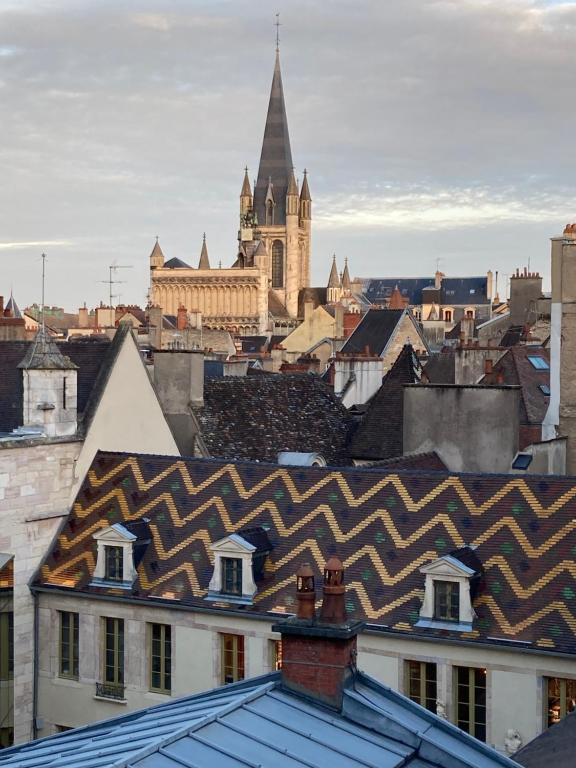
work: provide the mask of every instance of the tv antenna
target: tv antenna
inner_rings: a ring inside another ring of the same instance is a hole
[[[109,286],[109,306],[111,310],[113,306],[113,298],[118,298],[120,294],[113,293],[113,286],[121,283],[125,283],[126,281],[116,279],[116,271],[122,269],[129,269],[133,268],[132,265],[118,265],[114,264],[108,266],[109,272],[109,276],[108,280],[100,281],[100,282]]]

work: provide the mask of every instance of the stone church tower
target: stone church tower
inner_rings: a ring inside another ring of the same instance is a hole
[[[266,255],[261,251],[270,286],[291,317],[297,316],[299,290],[310,285],[311,199],[306,172],[299,192],[294,173],[278,51],[277,51],[258,174],[253,196],[246,170],[240,198],[240,259],[250,259],[250,255],[255,252],[254,243],[263,243]]]
[[[226,329],[239,334],[256,334],[283,325],[289,330],[297,323],[299,291],[310,284],[311,199],[306,170],[299,190],[294,173],[279,58],[277,50],[257,180],[253,192],[246,168],[240,195],[240,222],[237,257],[231,267],[214,269],[210,266],[205,239],[197,270],[176,257],[166,261],[158,241],[150,255],[151,304],[162,307],[165,314],[175,315],[183,306],[190,312],[201,312],[204,325],[211,328]]]

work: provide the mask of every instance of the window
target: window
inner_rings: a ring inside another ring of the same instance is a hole
[[[512,469],[521,470],[527,470],[531,463],[533,458],[532,454],[524,453],[518,453],[515,458],[512,464]]]
[[[547,703],[546,722],[548,727],[555,724],[568,714],[576,710],[576,680],[572,679],[550,678],[545,678],[547,693],[545,700]]]
[[[271,666],[273,670],[277,671],[282,669],[282,644],[281,640],[271,640],[270,644]]]
[[[455,724],[460,728],[481,741],[486,741],[486,670],[481,668],[455,667],[454,672],[455,678],[454,682],[455,690]]]
[[[437,687],[437,671],[436,664],[432,663],[415,661],[405,661],[405,693],[412,701],[416,702],[430,711],[436,713]]]
[[[60,636],[59,659],[59,676],[67,678],[78,679],[79,673],[79,616],[77,613],[65,612],[60,612]]]
[[[221,682],[224,684],[232,683],[244,679],[244,637],[241,635],[223,634],[221,637]]]
[[[105,618],[105,648],[104,671],[104,683],[122,687],[123,693],[124,673],[124,620],[115,618]]]
[[[242,595],[242,560],[239,558],[230,558],[224,557],[222,560],[222,592],[226,594]]]
[[[272,288],[281,288],[284,284],[284,247],[282,241],[278,240],[274,240],[272,247]]]
[[[547,361],[543,358],[539,356],[532,355],[528,355],[528,359],[531,364],[535,369],[540,370],[549,370],[549,365]]]
[[[459,582],[445,581],[436,580],[434,583],[434,618],[438,620],[453,621],[459,621],[459,616],[460,585]]]
[[[13,612],[0,613],[0,681],[13,680],[14,660],[14,642],[13,619]]]
[[[163,624],[149,624],[150,640],[149,644],[150,650],[150,691],[170,694],[171,690],[171,657],[172,653],[171,642],[171,626]]]
[[[539,388],[544,395],[546,396],[550,396],[550,388],[549,386],[545,384],[541,384],[540,386],[539,384]]]
[[[105,546],[105,580],[110,581],[123,581],[123,548],[119,546]]]
[[[446,310],[444,313],[444,318],[445,322],[451,322],[452,320],[452,313],[450,310]]]
[[[0,727],[0,749],[9,747],[13,745],[13,727]]]

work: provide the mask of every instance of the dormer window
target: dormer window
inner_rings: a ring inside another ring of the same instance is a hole
[[[458,621],[460,613],[459,607],[460,597],[460,586],[459,582],[434,580],[434,618],[438,620],[447,621]]]
[[[241,530],[211,544],[211,549],[214,556],[214,569],[209,585],[206,599],[240,603],[251,603],[257,590],[257,582],[262,578],[265,560],[272,547],[264,528],[260,527]]]
[[[98,531],[93,536],[97,543],[97,550],[96,565],[91,584],[97,586],[122,588],[131,589],[137,574],[136,569],[135,554],[141,555],[146,542],[139,543],[138,536],[122,524],[114,524]]]
[[[416,626],[422,627],[451,629],[457,631],[470,631],[476,615],[472,606],[482,569],[482,565],[472,548],[464,547],[423,566],[419,571],[425,575],[425,591],[419,619]]]

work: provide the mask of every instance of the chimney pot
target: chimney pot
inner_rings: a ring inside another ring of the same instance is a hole
[[[324,569],[323,598],[321,610],[321,621],[326,623],[343,624],[346,620],[345,599],[344,601],[345,590],[343,576],[344,578],[344,570],[342,562],[336,557],[331,557],[326,563]]]
[[[485,374],[489,374],[492,373],[493,367],[493,363],[492,359],[488,358],[485,359],[485,364],[484,368],[485,370]]]
[[[314,619],[315,615],[315,595],[314,574],[309,564],[305,563],[299,569],[296,574],[297,582],[297,596],[298,604],[297,617],[300,619]]]

